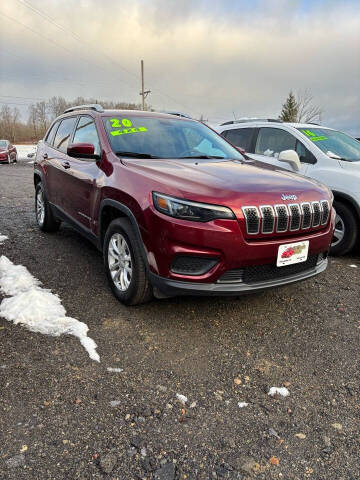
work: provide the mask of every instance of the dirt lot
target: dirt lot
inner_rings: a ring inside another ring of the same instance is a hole
[[[0,232],[10,238],[0,248],[0,253],[25,266],[61,299],[69,315],[88,324],[91,337],[96,341],[101,359],[99,364],[91,360],[76,338],[68,336],[56,338],[30,332],[0,318],[0,479],[160,479],[278,479],[355,480],[360,478],[359,405],[360,254],[330,260],[328,271],[312,280],[264,293],[236,298],[179,298],[157,301],[140,307],[128,308],[114,300],[105,282],[101,254],[66,225],[55,235],[41,233],[34,224],[32,166],[25,164],[0,166]],[[290,396],[273,398],[266,393],[272,386],[289,388]],[[176,397],[177,393],[187,396],[189,402],[184,407]],[[107,367],[122,368],[123,372],[108,372]],[[238,402],[249,404],[239,409]]]

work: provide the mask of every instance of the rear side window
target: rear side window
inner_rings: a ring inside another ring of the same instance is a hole
[[[257,140],[255,149],[255,153],[263,155],[277,158],[280,152],[286,150],[295,150],[296,144],[296,138],[285,130],[274,128],[268,128],[260,128]]]
[[[51,145],[53,144],[53,142],[55,135],[57,129],[59,124],[59,121],[58,121],[54,123],[54,124],[49,131],[45,139],[46,142]]]
[[[88,116],[81,116],[76,128],[74,135],[73,143],[89,143],[94,145],[94,153],[98,155],[100,154],[100,144],[98,135],[95,124],[92,118]]]
[[[76,117],[71,117],[65,119],[61,121],[60,125],[56,133],[54,143],[53,142],[54,148],[66,153],[67,149],[76,121]]]
[[[246,152],[250,152],[250,149],[255,129],[253,128],[240,128],[238,129],[232,129],[224,131],[222,135],[234,145],[243,148]]]

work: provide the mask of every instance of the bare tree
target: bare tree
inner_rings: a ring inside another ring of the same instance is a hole
[[[16,140],[17,126],[19,122],[20,114],[19,110],[16,107],[12,109],[7,105],[5,105],[1,108],[0,115],[0,137],[3,137],[13,142]]]
[[[35,138],[37,138],[38,135],[37,134],[38,129],[37,128],[37,124],[36,109],[34,104],[31,104],[29,107],[28,111],[29,111],[28,121],[28,125],[31,127],[33,136]]]
[[[50,118],[51,122],[53,120],[64,112],[69,105],[68,104],[66,100],[62,97],[61,96],[57,97],[54,96],[48,101],[47,106],[48,111]]]
[[[321,107],[313,104],[313,96],[310,90],[308,89],[297,93],[296,101],[298,110],[297,115],[297,122],[309,123],[314,122],[321,121],[322,111]]]

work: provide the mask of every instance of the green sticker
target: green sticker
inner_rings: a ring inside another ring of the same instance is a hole
[[[112,118],[111,120],[110,118],[111,126],[112,128],[116,128],[116,130],[109,131],[112,136],[117,136],[125,134],[137,133],[142,132],[147,132],[147,128],[145,127],[133,127],[132,124],[131,120],[126,118],[122,119],[120,124],[120,119],[116,118]],[[125,128],[122,127],[127,127]]]
[[[121,130],[113,130],[109,133],[113,136],[117,136],[121,135],[134,133],[147,132],[147,128],[145,127],[131,127],[133,128],[129,128]]]
[[[319,136],[318,136],[313,132],[309,130],[302,130],[302,131],[310,140],[314,142],[327,140],[329,138],[323,135]]]

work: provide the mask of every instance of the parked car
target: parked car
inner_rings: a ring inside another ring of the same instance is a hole
[[[278,172],[273,167],[261,168],[255,164],[249,165],[235,148],[210,128],[194,120],[154,112],[105,110],[99,105],[71,107],[55,120],[38,146],[34,167],[36,221],[43,231],[56,231],[62,221],[66,221],[90,240],[103,252],[106,274],[113,293],[123,303],[135,305],[149,300],[154,292],[156,297],[179,295],[238,295],[305,279],[325,270],[334,226],[335,213],[332,208],[332,194],[326,186],[287,172]]]
[[[331,251],[332,255],[342,255],[351,251],[360,237],[360,143],[354,138],[339,131],[329,128],[313,124],[285,123],[274,120],[264,120],[255,119],[236,122],[226,122],[215,129],[234,145],[243,148],[250,159],[257,160],[307,176],[324,183],[330,187],[334,196],[334,207],[336,211],[336,224]]]
[[[16,163],[17,161],[17,152],[16,147],[12,145],[10,141],[6,140],[0,140],[0,163],[8,163],[10,164],[11,162]]]

